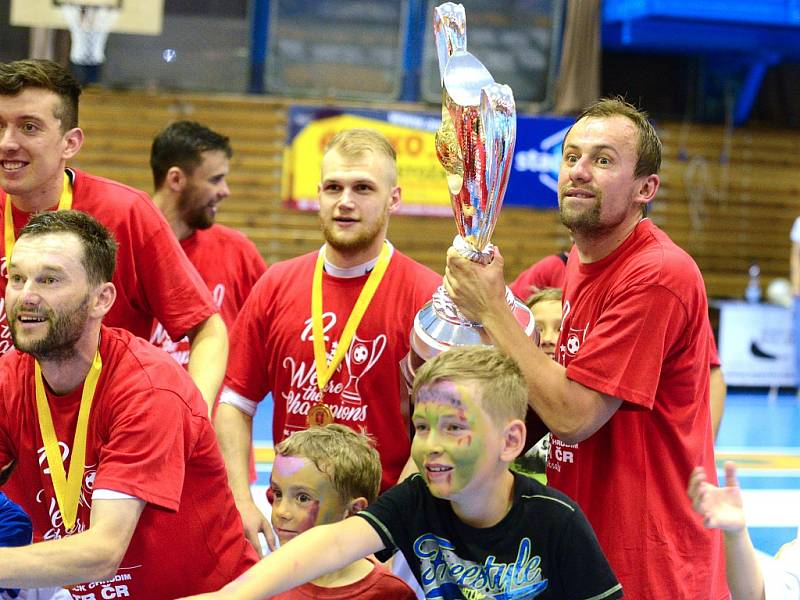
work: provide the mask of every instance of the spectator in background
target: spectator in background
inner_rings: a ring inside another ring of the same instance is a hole
[[[410,410],[398,364],[409,350],[409,336],[415,315],[441,282],[441,276],[400,253],[386,239],[389,216],[400,206],[401,190],[397,183],[395,151],[381,133],[367,129],[349,129],[337,134],[330,142],[322,160],[321,181],[318,187],[319,213],[325,243],[318,251],[272,265],[251,292],[230,333],[235,343],[216,418],[217,431],[228,469],[230,482],[250,540],[259,549],[259,530],[272,541],[270,526],[253,501],[247,478],[247,455],[257,403],[271,390],[274,402],[272,436],[276,444],[297,431],[336,421],[374,436],[383,467],[382,490],[394,485],[410,455]]]
[[[84,141],[84,133],[78,126],[80,85],[62,66],[48,60],[23,60],[0,64],[0,209],[4,214],[4,228],[0,293],[5,291],[7,258],[11,253],[15,237],[34,212],[72,208],[91,214],[112,232],[120,246],[114,280],[118,296],[105,321],[108,326],[124,328],[139,336],[149,340],[154,318],[163,324],[174,340],[186,335],[192,340],[188,370],[210,408],[216,398],[225,370],[228,343],[226,329],[208,290],[178,244],[168,225],[146,194],[117,182],[94,176],[74,168],[66,168],[66,162],[76,156]],[[0,355],[13,348],[6,314],[3,308],[0,312]]]
[[[151,146],[150,163],[155,189],[153,200],[161,211],[183,250],[206,284],[227,328],[232,327],[236,317],[255,283],[266,270],[266,265],[256,246],[243,234],[215,222],[220,203],[230,195],[227,179],[232,151],[228,138],[193,121],[178,121],[166,126],[155,138]],[[173,342],[163,325],[155,322],[150,341],[168,352],[184,367],[188,365],[191,341],[186,337]]]
[[[266,265],[256,246],[243,234],[215,222],[219,205],[230,193],[226,179],[232,151],[228,138],[192,121],[177,121],[164,128],[156,137],[151,146],[150,163],[155,189],[153,200],[165,217],[186,255],[206,284],[228,330],[232,327],[238,313],[256,282],[266,270]],[[164,326],[155,321],[150,341],[168,353],[184,367],[188,367],[191,346],[188,336],[173,342]],[[254,454],[251,447],[250,458],[250,482],[256,481]]]
[[[536,329],[539,335],[539,347],[551,358],[555,360],[556,348],[561,329],[562,315],[562,289],[554,287],[547,287],[540,290],[532,295],[528,301],[528,305],[534,317]]]
[[[721,529],[724,535],[727,581],[734,600],[800,600],[800,536],[781,547],[774,559],[758,554],[754,548],[746,525],[741,492],[736,475],[736,465],[729,461],[725,465],[726,487],[719,487],[707,481],[707,473],[703,467],[696,467],[689,481],[688,494],[694,509],[703,519],[703,523],[707,528]]]
[[[576,500],[586,514],[628,598],[655,600],[727,600],[720,535],[703,529],[686,503],[676,502],[675,491],[683,488],[693,466],[699,464],[712,471],[714,462],[709,395],[709,369],[697,367],[713,362],[705,285],[696,263],[645,216],[646,208],[658,192],[661,143],[645,114],[619,98],[600,100],[586,109],[565,135],[558,185],[561,220],[573,234],[575,245],[568,260],[563,299],[563,319],[556,363],[526,337],[504,302],[503,257],[498,251],[493,262],[484,266],[461,258],[454,249],[449,250],[445,284],[450,296],[468,318],[481,322],[496,344],[519,363],[529,386],[529,402],[550,431],[552,443],[547,468],[548,483]]]

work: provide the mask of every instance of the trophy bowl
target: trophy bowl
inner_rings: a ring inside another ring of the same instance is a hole
[[[484,65],[467,50],[466,19],[463,4],[446,3],[434,9],[434,30],[443,93],[442,106],[442,123],[436,135],[436,152],[440,162],[445,169],[452,208],[458,232],[453,244],[462,256],[487,265],[493,258],[494,250],[490,240],[499,215],[510,172],[516,136],[516,113],[513,94],[509,86],[496,83]],[[488,335],[480,324],[472,321],[461,314],[441,285],[430,300],[416,315],[411,336],[411,369],[413,374],[422,363],[453,346],[468,345],[492,345]],[[530,337],[536,336],[533,316],[529,309],[506,288],[506,302],[520,325]]]

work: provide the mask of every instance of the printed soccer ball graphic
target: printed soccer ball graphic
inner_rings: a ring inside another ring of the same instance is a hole
[[[570,335],[567,341],[567,350],[572,356],[579,350],[580,344],[578,337],[574,335]]]
[[[359,345],[354,348],[353,354],[353,358],[356,363],[362,363],[367,360],[368,356],[368,349],[363,345]]]

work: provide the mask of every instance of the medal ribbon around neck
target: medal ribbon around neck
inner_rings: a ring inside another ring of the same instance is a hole
[[[5,255],[8,261],[10,259],[16,239],[15,236],[12,209],[12,197],[6,194],[5,204],[4,229]],[[72,189],[69,177],[65,171],[62,190],[57,210],[71,210],[73,198]]]
[[[94,356],[91,367],[84,382],[77,423],[72,446],[68,477],[66,476],[60,449],[46,395],[39,362],[35,361],[34,372],[37,412],[43,442],[57,501],[66,530],[71,530],[75,525],[85,467],[85,458],[89,416],[93,399],[102,368],[102,361],[98,349]]]
[[[319,252],[315,267],[312,284],[312,324],[313,344],[317,381],[320,391],[322,391],[341,362],[350,346],[355,333],[384,275],[389,263],[390,253],[388,244],[384,243],[376,263],[361,291],[354,307],[344,327],[335,353],[330,362],[327,361],[323,327],[322,278],[325,256],[324,249]]]

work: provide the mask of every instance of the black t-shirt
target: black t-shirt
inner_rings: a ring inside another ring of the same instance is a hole
[[[497,525],[487,528],[473,528],[463,523],[454,513],[449,501],[432,497],[421,475],[415,474],[386,492],[373,504],[357,514],[372,525],[383,541],[388,553],[402,552],[428,598],[455,599],[551,600],[617,599],[622,597],[622,588],[613,573],[586,518],[574,502],[559,492],[525,476],[514,474],[514,498],[511,510]]]

